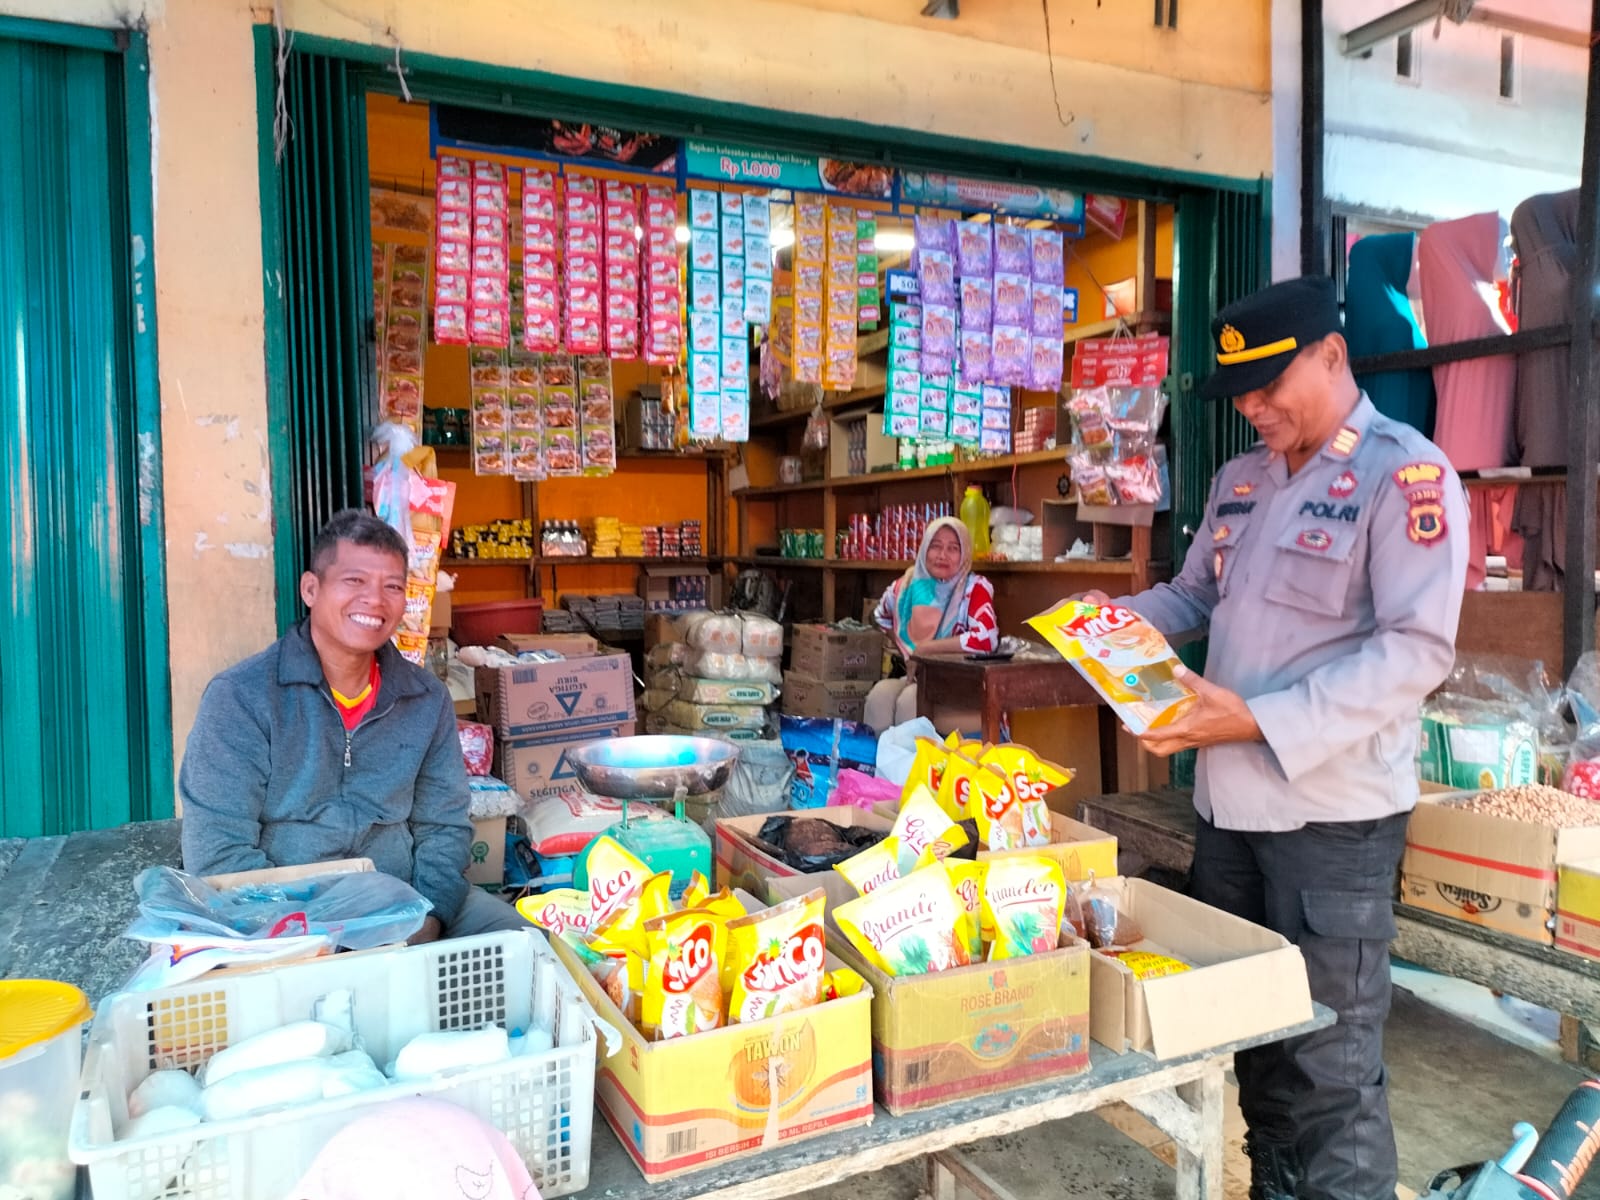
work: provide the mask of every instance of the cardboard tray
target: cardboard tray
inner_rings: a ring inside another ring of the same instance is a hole
[[[1313,1010],[1304,963],[1298,948],[1276,933],[1144,880],[1116,878],[1097,882],[1119,893],[1119,907],[1140,925],[1146,939],[1136,947],[1171,954],[1193,965],[1191,971],[1142,981],[1115,959],[1091,952],[1091,1032],[1094,1039],[1119,1054],[1126,1049],[1145,1051],[1164,1061],[1312,1020]]]

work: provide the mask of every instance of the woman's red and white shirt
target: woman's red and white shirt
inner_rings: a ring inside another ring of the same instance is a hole
[[[992,585],[986,578],[975,573],[969,573],[958,618],[952,636],[958,636],[965,653],[992,653],[998,649],[1000,639]],[[901,580],[897,580],[883,594],[874,613],[874,623],[886,631],[895,632]]]

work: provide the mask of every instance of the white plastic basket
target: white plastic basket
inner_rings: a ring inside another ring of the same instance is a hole
[[[332,1134],[382,1101],[420,1094],[460,1105],[502,1131],[526,1163],[544,1197],[580,1192],[589,1180],[597,1029],[612,1043],[618,1034],[598,1019],[539,934],[530,929],[338,956],[253,973],[212,975],[177,987],[110,997],[94,1020],[69,1142],[70,1158],[88,1169],[95,1200],[283,1200]],[[549,1027],[556,1047],[495,1065],[442,1072],[437,1077],[243,1118],[201,1124],[193,1129],[117,1142],[113,1133],[127,1121],[127,1097],[153,1070],[174,1067],[195,1070],[228,1044],[309,1016],[317,998],[343,988],[353,993],[355,1025],[365,1048],[379,1064],[389,1061],[407,1041],[423,1032],[478,1028],[494,1022],[512,1028]]]

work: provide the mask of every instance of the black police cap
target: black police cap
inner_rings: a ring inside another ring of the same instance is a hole
[[[1211,321],[1217,369],[1200,388],[1205,399],[1233,398],[1267,386],[1282,373],[1303,349],[1342,329],[1332,278],[1325,276],[1309,276],[1277,283],[1227,306]]]

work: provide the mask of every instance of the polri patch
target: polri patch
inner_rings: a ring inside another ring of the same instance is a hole
[[[1442,492],[1437,488],[1417,487],[1407,493],[1408,504],[1407,535],[1413,543],[1429,546],[1441,543],[1447,535],[1447,526]]]
[[[1444,476],[1444,468],[1438,464],[1429,462],[1419,462],[1403,466],[1394,472],[1393,478],[1402,491],[1422,484],[1438,484]]]
[[[1297,515],[1313,517],[1318,519],[1354,523],[1358,520],[1361,509],[1359,505],[1341,505],[1325,502],[1307,500],[1302,505]]]
[[[1325,552],[1331,547],[1333,539],[1326,531],[1319,529],[1309,529],[1301,532],[1296,539],[1296,544],[1300,547],[1320,553]]]
[[[1335,479],[1328,489],[1329,498],[1342,499],[1347,498],[1355,492],[1358,486],[1358,479],[1352,471],[1346,470]]]

